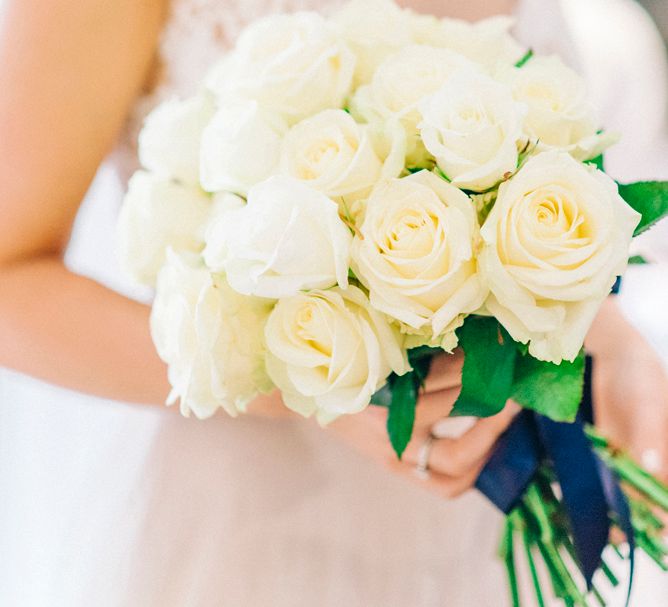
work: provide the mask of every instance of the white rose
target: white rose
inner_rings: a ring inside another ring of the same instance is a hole
[[[180,256],[169,249],[166,263],[159,275],[156,295],[151,314],[151,333],[159,355],[168,365],[168,375],[172,388],[167,404],[179,401],[182,414],[188,416],[191,410],[200,420],[210,416],[221,407],[232,416],[245,410],[247,404],[260,392],[267,392],[273,387],[265,371],[264,326],[272,306],[265,300],[243,296],[230,288],[222,275],[212,276],[195,256]]]
[[[264,180],[276,171],[279,160],[282,138],[287,130],[287,125],[283,119],[261,109],[255,101],[241,100],[226,100],[203,131],[201,147],[201,181],[203,189],[210,191],[227,190],[245,195],[250,187]]]
[[[203,247],[203,228],[211,207],[211,201],[201,190],[166,179],[145,171],[137,171],[129,181],[128,190],[119,217],[118,242],[119,256],[126,271],[138,281],[144,284],[153,285],[158,272],[164,260],[167,247],[199,253]]]
[[[346,288],[352,234],[339,217],[337,204],[321,193],[292,178],[277,175],[253,187],[249,193],[247,206],[226,213],[209,229],[204,254],[207,264],[215,271],[225,271],[230,285],[240,293],[271,298],[287,297],[305,289],[327,288],[337,284]]]
[[[619,196],[615,182],[603,173],[576,161],[568,153],[546,152],[531,158],[516,175],[500,186],[497,200],[481,230],[484,246],[478,262],[491,290],[486,306],[506,328],[515,340],[525,343],[530,342],[529,351],[536,358],[558,363],[563,359],[574,360],[582,346],[584,337],[602,301],[608,294],[616,278],[626,267],[630,242],[640,216]]]
[[[486,291],[477,270],[476,253],[479,237],[476,213],[472,202],[463,192],[432,173],[421,171],[408,177],[392,180],[378,188],[368,200],[363,225],[353,243],[353,267],[356,274],[369,289],[371,303],[377,309],[402,322],[409,332],[418,332],[428,338],[446,335],[442,343],[453,345],[451,333],[461,320],[461,315],[476,311],[484,302]]]
[[[515,64],[524,55],[525,50],[513,37],[509,32],[515,22],[512,18],[503,16],[496,16],[472,23],[467,21],[449,18],[439,19],[424,17],[414,20],[414,38],[420,43],[447,48],[452,50],[483,66],[489,73],[494,73],[499,69]]]
[[[148,115],[138,138],[138,154],[142,166],[163,177],[175,179],[186,184],[199,185],[200,142],[202,131],[213,113],[213,104],[207,95],[202,94],[183,101],[173,99],[162,103]]]
[[[337,25],[342,36],[356,56],[355,75],[355,85],[369,83],[376,69],[385,58],[413,42],[410,26],[410,13],[401,9],[392,0],[352,0],[334,14],[333,21]]]
[[[557,149],[569,152],[578,160],[586,160],[596,157],[607,147],[616,141],[616,136],[606,133],[597,133],[599,124],[595,111],[589,100],[585,81],[581,76],[566,66],[556,55],[547,57],[532,57],[522,68],[513,68],[504,73],[503,78],[507,80],[512,87],[515,98],[528,106],[528,113],[525,123],[525,130],[528,136],[538,142],[538,151]]]
[[[477,70],[475,66],[462,56],[447,49],[418,45],[410,45],[386,59],[377,69],[370,84],[359,88],[351,101],[351,111],[356,118],[370,122],[392,119],[400,121],[406,132],[407,144],[407,160],[410,165],[418,165],[424,160],[425,152],[418,133],[417,125],[420,120],[419,105],[422,99],[434,93],[442,87],[457,70],[464,69]]]
[[[403,137],[399,143],[402,147],[399,153],[390,153],[385,164],[376,152],[372,140],[372,133],[368,125],[360,125],[344,110],[326,110],[299,123],[292,128],[284,139],[280,165],[282,173],[301,181],[333,198],[342,198],[346,201],[358,198],[367,194],[375,183],[383,177],[396,177],[403,171]]]
[[[421,104],[422,120],[419,126],[422,139],[426,148],[436,159],[438,165],[451,182],[459,188],[480,191],[490,188],[500,181],[506,173],[516,170],[518,159],[518,145],[523,137],[522,123],[526,110],[525,106],[515,101],[510,88],[484,75],[465,71],[457,74],[441,89]]]
[[[337,288],[303,293],[279,301],[270,316],[265,332],[267,347],[267,369],[272,380],[281,391],[286,405],[304,416],[316,415],[321,423],[326,423],[340,415],[359,412],[369,404],[371,397],[385,382],[391,371],[402,374],[408,371],[409,367],[397,332],[390,327],[382,316],[370,308],[368,300],[361,290],[351,285],[345,291]]]
[[[316,13],[299,12],[294,14],[269,16],[253,23],[242,32],[233,51],[208,77],[208,86],[224,100],[229,96],[254,99],[265,109],[279,113],[292,123],[323,109],[341,107],[351,88],[355,57],[337,33],[333,25]]]

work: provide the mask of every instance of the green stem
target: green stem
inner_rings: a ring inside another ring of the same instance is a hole
[[[596,600],[600,606],[601,607],[606,607],[606,602],[596,587],[592,585],[592,587],[591,591]]]
[[[626,560],[626,558],[622,553],[618,545],[617,544],[613,544],[612,546],[614,551],[620,560]]]
[[[556,511],[560,505],[551,491],[543,496],[534,484],[528,488],[524,503],[531,513],[539,528],[539,535],[537,545],[548,567],[556,594],[565,601],[569,599],[575,605],[587,607],[586,599],[579,589],[562,557],[558,547],[559,543],[564,544],[568,537],[567,529],[556,529],[550,518],[550,514],[547,508],[547,502]]]
[[[523,532],[525,551],[530,570],[531,575],[537,601],[539,607],[546,607],[544,602],[537,570],[534,559],[531,546],[533,538],[526,525]]]
[[[602,560],[601,567],[605,575],[613,587],[617,587],[619,584],[619,580],[604,559]]]
[[[511,516],[506,518],[506,524],[504,540],[504,558],[508,575],[511,594],[511,599],[513,607],[520,607],[520,601],[514,555],[514,538],[513,540],[514,529]]]
[[[587,426],[586,432],[598,454],[615,472],[621,479],[648,497],[659,507],[668,513],[668,486],[662,483],[636,463],[627,455],[612,448],[608,440],[596,432],[594,428]]]

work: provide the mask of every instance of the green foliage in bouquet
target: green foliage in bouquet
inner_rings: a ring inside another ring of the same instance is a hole
[[[651,181],[647,182],[639,182],[628,184],[619,184],[619,193],[629,205],[641,214],[642,218],[635,231],[635,236],[641,234],[668,215],[668,182],[664,181]]]
[[[470,317],[458,331],[459,342],[465,355],[462,373],[462,390],[451,412],[451,416],[470,416],[485,417],[494,415],[502,409],[512,392],[513,373],[517,354],[517,350],[511,337],[494,318],[482,317]]]
[[[538,360],[529,355],[524,346],[515,342],[497,320],[491,317],[469,316],[458,332],[459,343],[465,355],[462,373],[462,389],[450,415],[484,417],[492,416],[501,411],[508,399],[512,398],[524,407],[532,409],[557,421],[574,421],[582,396],[584,365],[584,356],[582,352],[572,363],[565,361],[558,365]],[[432,358],[443,350],[421,346],[408,352],[413,370],[402,376],[391,375],[385,386],[374,395],[372,404],[388,407],[388,434],[397,456],[401,457],[412,435],[419,390],[427,376]]]
[[[388,411],[387,429],[389,438],[393,448],[400,459],[412,436],[415,417],[415,409],[419,392],[429,372],[433,356],[441,350],[427,346],[410,350],[408,356],[413,370],[401,376],[391,375],[386,385],[373,396],[372,404],[387,407]]]
[[[582,395],[584,364],[584,356],[581,352],[574,362],[562,361],[559,365],[538,360],[529,355],[523,345],[514,342],[505,329],[494,318],[473,316],[468,319],[458,333],[461,346],[466,356],[462,375],[462,390],[451,412],[452,417],[461,415],[485,417],[498,413],[510,397],[526,408],[532,409],[557,421],[574,421]]]
[[[572,362],[566,361],[556,364],[538,360],[529,354],[526,345],[514,341],[501,324],[493,317],[470,315],[457,332],[460,346],[464,353],[461,392],[450,414],[456,416],[488,417],[499,413],[509,398],[525,407],[559,422],[572,422],[575,418],[582,398],[584,367],[584,352],[580,353]],[[412,435],[419,391],[428,373],[432,356],[443,353],[439,348],[421,347],[409,351],[409,360],[413,369],[404,376],[391,375],[386,385],[374,397],[371,403],[388,407],[388,436],[397,455],[400,459]],[[668,182],[639,182],[619,186],[619,192],[626,202],[642,215],[636,235],[644,232],[668,214]],[[629,263],[645,263],[641,255],[630,258]],[[604,160],[599,156],[591,162],[601,168]]]

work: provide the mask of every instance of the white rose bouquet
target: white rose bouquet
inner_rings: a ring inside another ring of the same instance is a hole
[[[169,366],[170,402],[179,402],[183,414],[206,418],[221,408],[234,417],[259,393],[279,388],[286,406],[323,424],[375,404],[388,407],[388,434],[399,458],[410,440],[418,394],[433,356],[461,347],[465,354],[461,393],[450,415],[491,416],[513,398],[541,423],[575,428],[585,381],[584,338],[598,309],[626,268],[631,239],[668,213],[668,183],[618,184],[603,171],[603,150],[616,139],[601,129],[581,78],[556,57],[535,57],[511,38],[509,20],[497,18],[474,24],[416,14],[385,0],[353,1],[329,19],[314,13],[271,16],[247,26],[233,49],[212,67],[199,92],[191,99],[166,101],[151,113],[138,140],[142,169],[131,180],[120,220],[120,249],[125,266],[139,281],[157,288],[150,326],[159,354]],[[579,530],[562,524],[564,507],[575,521],[566,478],[559,476],[564,496],[554,495],[550,464],[541,450],[529,477],[507,507],[506,560],[514,581],[512,537],[520,531],[530,554],[541,553],[556,593],[568,604],[587,604],[570,572],[579,567],[588,583],[601,558],[586,564]],[[590,434],[601,459],[646,498],[634,498],[632,518],[617,510],[615,523],[661,564],[668,552],[659,540],[659,523],[647,513],[647,501],[667,507],[668,491],[628,462],[622,464],[601,437]],[[547,449],[559,474],[559,460]]]

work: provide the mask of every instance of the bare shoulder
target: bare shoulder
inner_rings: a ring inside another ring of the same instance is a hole
[[[0,241],[0,262],[62,249],[77,209],[100,163],[113,144],[149,73],[166,8],[163,0],[5,0],[0,35],[0,181],[3,185],[0,213],[3,222],[15,236]]]

